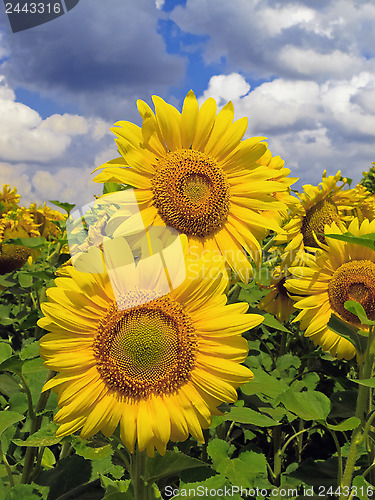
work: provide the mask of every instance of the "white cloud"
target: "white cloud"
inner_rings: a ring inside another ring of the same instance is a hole
[[[316,19],[316,12],[312,9],[304,6],[300,6],[293,4],[283,5],[276,8],[267,8],[260,10],[258,16],[261,27],[268,35],[273,36],[279,34],[286,29],[297,26],[309,26],[310,23]]]
[[[349,80],[329,80],[321,84],[312,81],[277,79],[262,84],[243,96],[238,96],[238,92],[233,92],[236,117],[245,116],[249,117],[249,128],[246,136],[259,135],[268,137],[271,151],[283,157],[288,167],[293,169],[292,175],[299,175],[303,183],[310,182],[318,183],[325,168],[331,176],[341,169],[343,175],[359,180],[363,170],[367,170],[374,159],[373,145],[375,136],[375,124],[374,105],[371,99],[375,91],[375,75],[363,72]],[[236,78],[232,75],[218,75],[212,78],[204,95],[212,95],[209,90],[218,87],[211,82],[219,82],[224,89],[229,81],[235,80],[238,87],[245,88],[246,84],[244,77],[238,74]],[[215,93],[220,96],[220,92]]]
[[[210,79],[208,89],[204,91],[202,98],[200,99],[200,103],[209,97],[213,97],[217,101],[218,105],[231,100],[235,100],[247,94],[250,90],[250,86],[242,76],[237,73],[233,73],[229,75],[215,75]]]
[[[185,5],[177,5],[170,14],[170,18],[184,31],[208,38],[201,44],[204,61],[209,64],[226,60],[228,72],[248,73],[253,79],[286,78],[307,76],[320,82],[324,78],[350,77],[354,72],[375,71],[374,57],[375,53],[375,4],[370,1],[353,2],[349,0],[314,1],[304,2],[292,0],[286,3],[269,0],[260,1],[236,0],[229,2],[225,0],[187,0]]]
[[[292,71],[303,76],[309,76],[315,78],[320,78],[323,76],[335,75],[335,77],[349,75],[361,70],[366,66],[365,58],[360,57],[345,53],[339,50],[334,50],[327,53],[320,53],[313,49],[303,49],[295,46],[287,45],[280,50],[279,62]]]
[[[96,157],[102,154],[102,163],[118,155],[112,136],[109,130],[110,124],[99,118],[67,114],[55,114],[43,120],[36,111],[22,103],[16,101],[15,93],[2,79],[0,83],[0,182],[15,186],[22,197],[21,202],[25,206],[33,202],[41,203],[53,199],[79,204],[84,204],[93,200],[94,194],[101,194],[102,186],[92,182],[93,177],[91,173],[97,165]],[[112,153],[111,155],[104,158],[106,153]],[[111,152],[109,144],[113,145]]]

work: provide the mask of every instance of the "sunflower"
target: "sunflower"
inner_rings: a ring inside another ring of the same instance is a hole
[[[60,234],[61,236],[61,231],[57,225],[52,221],[62,221],[66,220],[66,216],[62,214],[62,213],[47,206],[45,202],[43,206],[37,206],[37,203],[32,203],[29,208],[28,211],[32,216],[36,224],[38,224],[39,235],[47,239],[56,239]]]
[[[20,196],[21,195],[17,194],[17,190],[15,187],[11,190],[10,185],[4,184],[3,185],[3,190],[2,194],[0,191],[0,214],[1,214],[10,210],[18,205],[20,198]]]
[[[209,427],[212,414],[221,414],[216,408],[223,402],[234,402],[237,398],[236,388],[253,377],[252,372],[241,364],[247,356],[247,344],[241,333],[261,323],[261,315],[245,314],[248,304],[238,303],[225,306],[227,279],[222,271],[203,275],[201,261],[187,262],[185,281],[176,289],[164,295],[157,294],[162,270],[141,259],[138,263],[128,266],[127,272],[117,273],[117,291],[112,286],[107,273],[83,273],[70,266],[65,268],[62,276],[55,280],[56,286],[47,291],[49,301],[42,304],[43,318],[38,322],[39,326],[49,331],[40,341],[40,351],[47,368],[60,373],[44,386],[44,390],[52,389],[57,392],[60,409],[54,419],[60,426],[57,432],[59,436],[69,435],[80,429],[82,438],[89,438],[99,431],[109,438],[119,423],[121,439],[130,452],[134,452],[135,446],[152,456],[155,448],[163,455],[168,441],[183,441],[191,434],[200,442],[204,442],[202,429]],[[131,251],[123,239],[125,253]]]
[[[234,271],[245,283],[252,275],[252,267],[247,255],[258,261],[261,250],[257,235],[262,235],[265,227],[269,230],[282,231],[279,222],[270,216],[270,212],[286,210],[286,204],[275,197],[274,193],[285,192],[288,188],[287,183],[279,181],[280,170],[256,164],[268,148],[261,136],[242,140],[247,127],[247,118],[241,118],[233,123],[234,113],[233,104],[229,101],[218,114],[215,100],[209,97],[200,108],[194,93],[190,90],[184,101],[182,113],[159,97],[154,96],[155,114],[145,102],[138,100],[138,108],[143,120],[142,128],[128,122],[118,122],[112,130],[117,137],[116,143],[122,156],[99,167],[104,169],[94,180],[98,182],[112,182],[123,183],[136,188],[136,195],[145,226],[159,225],[171,227],[188,237],[190,250],[198,255],[207,250],[222,255]]]
[[[351,359],[355,354],[355,348],[349,341],[330,330],[327,326],[332,312],[343,320],[365,330],[357,317],[345,309],[344,305],[347,300],[355,300],[361,304],[370,319],[375,319],[375,251],[367,247],[330,238],[326,238],[326,244],[322,245],[324,250],[317,252],[317,256],[311,256],[304,267],[297,266],[288,268],[293,277],[287,280],[285,286],[296,301],[294,306],[301,311],[294,321],[301,321],[301,326],[306,336],[311,338],[315,344],[321,345],[324,350],[339,358]],[[359,236],[375,232],[375,221],[364,220],[361,225],[358,219],[354,219],[349,226],[348,231],[354,235]],[[325,228],[325,234],[342,234],[346,232],[345,224],[338,225],[334,224]]]
[[[341,177],[340,171],[334,176],[327,176],[324,170],[322,181],[318,186],[308,185],[303,186],[303,193],[299,194],[299,202],[295,206],[291,208],[290,220],[284,227],[286,234],[277,235],[275,239],[275,243],[280,244],[288,243],[284,251],[290,253],[297,257],[296,263],[300,263],[306,248],[308,251],[314,251],[320,247],[320,243],[326,243],[324,236],[324,225],[351,220],[354,216],[353,212],[361,197],[356,193],[354,189],[346,190],[342,188],[347,184],[347,180]]]
[[[289,260],[290,254],[286,254],[282,256],[281,263],[273,268],[271,277],[270,292],[262,299],[258,305],[259,309],[263,310],[275,316],[281,323],[289,320],[291,314],[295,311],[294,302],[289,296],[285,284],[288,277],[290,277],[289,268],[292,264]]]
[[[373,193],[369,190],[362,184],[358,184],[354,189],[357,198],[360,200],[356,209],[359,218],[366,218],[370,220],[375,219],[375,193]]]
[[[3,214],[0,218],[0,275],[11,272],[20,268],[28,261],[29,257],[36,258],[37,254],[35,250],[31,250],[25,246],[9,244],[4,242],[9,239],[18,238],[26,238],[39,236],[38,226],[34,221],[27,209],[18,207]]]

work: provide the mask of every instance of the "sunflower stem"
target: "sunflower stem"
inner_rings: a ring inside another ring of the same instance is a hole
[[[351,441],[350,451],[347,459],[344,473],[341,485],[343,493],[342,493],[339,500],[347,500],[348,496],[344,492],[350,490],[353,474],[358,453],[358,449],[363,442],[370,403],[371,392],[370,388],[364,385],[359,385],[356,408],[356,417],[361,420],[361,425],[353,431]],[[373,371],[373,367],[374,357],[371,351],[374,338],[374,328],[370,326],[367,342],[367,347],[364,362],[359,371],[359,380],[371,378]]]
[[[49,395],[51,391],[46,391],[41,393],[34,412],[32,409],[32,413],[33,417],[31,417],[30,410],[30,403],[29,406],[29,414],[31,421],[30,435],[34,434],[34,433],[40,429],[43,419],[43,415],[39,415],[44,409],[48,400]],[[38,447],[28,447],[25,454],[24,465],[21,480],[21,484],[26,484],[29,482],[34,466],[34,461],[38,451]],[[49,370],[46,378],[45,383],[52,378],[56,373],[50,370]],[[26,384],[25,389],[27,394],[27,388],[26,390],[27,382],[22,378],[23,383]],[[32,405],[31,392],[30,394],[30,400]]]
[[[131,460],[131,466],[130,473],[134,491],[134,500],[148,500],[149,494],[149,489],[146,484],[144,480],[145,469],[146,459],[146,451],[141,452],[137,446]]]

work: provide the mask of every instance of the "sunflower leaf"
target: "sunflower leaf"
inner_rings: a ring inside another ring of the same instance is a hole
[[[359,380],[353,379],[351,381],[360,385],[362,385],[368,387],[375,388],[375,378],[372,378],[368,379],[363,379]]]
[[[349,300],[344,303],[345,310],[346,309],[353,314],[355,314],[359,319],[363,325],[375,325],[375,321],[373,321],[369,320],[365,311],[362,305],[356,301],[354,300]]]
[[[13,439],[13,443],[14,443],[18,446],[31,447],[52,446],[60,442],[62,438],[56,437],[56,431],[58,427],[54,422],[50,422],[40,430],[31,435],[25,440],[17,439]]]
[[[208,464],[199,460],[182,453],[177,453],[167,450],[164,456],[158,455],[151,459],[146,459],[146,471],[144,477],[145,481],[150,482],[154,482],[160,479],[160,478],[172,476],[177,474],[183,470],[199,467],[207,467]]]
[[[5,244],[9,244],[23,246],[30,248],[37,248],[41,247],[46,243],[46,239],[42,237],[31,237],[29,238],[12,238],[5,241],[4,242]]]
[[[13,411],[1,411],[0,414],[0,435],[9,427],[15,423],[19,422],[25,418],[24,415],[18,413]]]
[[[66,211],[69,216],[71,211],[75,206],[75,204],[73,204],[65,202],[60,202],[57,200],[49,200],[49,202],[60,208],[61,208]]]
[[[349,341],[357,350],[361,354],[365,352],[367,348],[367,340],[365,332],[360,330],[354,326],[347,323],[337,316],[331,313],[331,317],[327,325],[332,331]]]
[[[295,414],[304,420],[325,420],[330,412],[331,406],[329,398],[319,391],[309,391],[297,393],[292,389],[290,389],[278,397],[278,399],[285,407],[287,409]]]
[[[0,365],[0,371],[9,371],[17,374],[21,374],[22,372],[22,368],[23,362],[19,357],[18,355],[14,355],[3,361]]]
[[[280,425],[280,422],[278,422],[269,417],[249,408],[241,407],[232,407],[229,413],[222,417],[224,421],[231,421],[239,423],[247,424],[251,424],[260,427],[268,427]]]
[[[336,425],[330,424],[326,424],[326,427],[331,430],[336,431],[347,431],[356,429],[360,424],[362,422],[356,417],[350,417]]]
[[[375,233],[366,234],[359,237],[354,235],[349,232],[347,232],[341,235],[337,234],[325,234],[325,238],[326,237],[361,245],[371,249],[375,251]]]

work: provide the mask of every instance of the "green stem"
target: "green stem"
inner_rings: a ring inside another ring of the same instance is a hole
[[[149,496],[149,489],[146,484],[144,480],[146,457],[146,451],[140,452],[137,446],[134,453],[132,456],[130,472],[132,482],[134,491],[134,500],[148,500]]]
[[[296,433],[288,439],[280,451],[280,456],[282,457],[287,447],[291,441],[302,434],[302,433],[307,432],[311,430],[315,427],[315,425],[307,429],[304,429]]]
[[[23,376],[21,372],[19,375],[21,379],[27,398],[28,407],[28,411],[29,417],[31,421],[31,428],[32,428],[34,424],[35,427],[35,423],[36,415],[33,406],[33,404],[31,392],[27,382],[24,376]]]
[[[275,237],[272,237],[265,245],[263,248],[263,252],[269,251],[268,250],[272,245]]]
[[[241,291],[241,287],[240,287],[237,282],[236,284],[232,286],[228,293],[228,304],[231,303],[237,302],[239,296]]]
[[[45,392],[41,393],[34,412],[33,408],[30,415],[31,421],[30,436],[36,432],[40,429],[42,422],[43,416],[38,414],[42,412],[45,407],[49,397],[50,391]],[[30,480],[34,466],[34,462],[38,449],[37,447],[28,447],[25,454],[24,465],[21,480],[21,484],[27,484]],[[21,374],[21,378],[25,386],[26,394],[30,393],[30,397],[31,399],[31,394],[25,379]],[[52,378],[56,373],[52,371],[49,371],[46,378],[45,383]],[[32,398],[29,407],[29,414],[32,407]],[[29,403],[29,397],[28,400]]]
[[[330,429],[328,429],[328,430],[332,436],[333,439],[336,447],[338,459],[338,474],[337,485],[340,486],[342,478],[342,457],[341,448],[338,440],[336,434],[336,432]]]
[[[66,441],[63,441],[59,457],[59,460],[61,460],[68,457],[70,454],[72,450],[72,448],[71,444],[68,440],[64,440]]]
[[[346,464],[341,486],[343,491],[350,489],[351,484],[359,447],[362,442],[364,431],[361,429],[366,428],[366,422],[369,405],[369,400],[371,393],[370,388],[363,385],[359,385],[356,408],[356,412],[355,416],[361,420],[361,425],[353,431],[352,436],[350,449]],[[374,328],[370,326],[364,364],[360,367],[359,376],[359,380],[371,378],[373,370],[373,365],[374,357],[371,352],[372,345],[374,338]],[[343,493],[340,496],[340,500],[347,500],[348,496]]]
[[[13,475],[10,466],[8,462],[5,454],[2,449],[1,445],[1,441],[0,444],[0,453],[9,479],[10,486],[12,487],[15,485]]]

